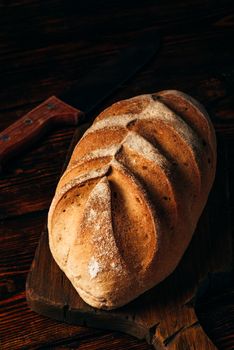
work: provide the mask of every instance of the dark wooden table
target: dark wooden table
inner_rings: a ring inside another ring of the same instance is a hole
[[[46,1],[26,0],[0,1],[0,129],[2,130],[45,99],[54,94],[59,95],[64,89],[88,74],[91,69],[98,68],[106,61],[111,61],[117,51],[126,46],[140,34],[149,30],[159,30],[162,38],[162,46],[159,54],[150,63],[104,102],[101,109],[115,101],[139,94],[165,89],[179,89],[192,95],[201,101],[207,107],[218,134],[224,138],[228,146],[229,179],[233,179],[234,163],[234,8],[233,0],[141,1],[103,1],[72,1],[50,0]],[[30,310],[25,299],[25,281],[43,228],[47,217],[47,213],[74,130],[74,127],[57,129],[46,135],[22,154],[8,163],[1,174],[0,205],[0,328],[0,350],[29,349],[150,349],[148,344],[123,334],[63,324],[38,315]],[[234,349],[234,288],[225,287],[217,294],[203,300],[198,307],[199,318],[209,336],[215,343],[219,349]],[[230,210],[233,214],[233,181],[229,181]]]

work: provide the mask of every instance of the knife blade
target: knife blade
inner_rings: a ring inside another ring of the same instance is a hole
[[[150,60],[158,50],[160,46],[160,39],[157,33],[149,33],[138,39],[129,47],[125,48],[117,54],[111,62],[108,62],[97,70],[92,71],[81,81],[75,84],[70,88],[62,93],[60,97],[52,96],[11,125],[6,129],[0,133],[0,167],[8,159],[23,150],[52,128],[54,124],[65,125],[76,125],[83,122],[85,115],[89,116],[93,110],[99,106],[102,102],[132,76]]]

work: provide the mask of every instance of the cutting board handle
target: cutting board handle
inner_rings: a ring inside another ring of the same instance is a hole
[[[11,157],[16,155],[51,129],[53,125],[77,125],[80,120],[84,116],[83,112],[65,103],[55,96],[52,96],[22,117],[3,131],[0,134],[0,162],[1,166]]]

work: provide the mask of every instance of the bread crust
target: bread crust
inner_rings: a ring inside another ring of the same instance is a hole
[[[48,214],[49,244],[53,257],[85,302],[96,308],[111,309],[119,307],[131,301],[166,278],[177,266],[190,241],[206,202],[215,177],[216,161],[216,142],[214,129],[208,115],[203,106],[190,96],[175,90],[166,90],[154,94],[144,95],[117,102],[102,112],[83,136],[75,148],[67,168],[59,182]]]

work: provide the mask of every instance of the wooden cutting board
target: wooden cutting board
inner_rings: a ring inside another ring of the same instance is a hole
[[[48,244],[48,235],[46,227],[42,235],[28,277],[26,285],[26,296],[30,308],[40,314],[68,323],[124,332],[141,339],[143,338],[156,349],[185,350],[212,350],[216,349],[199,324],[195,311],[195,302],[197,290],[202,285],[204,290],[209,283],[210,272],[217,272],[229,269],[231,262],[231,232],[228,217],[228,200],[227,151],[224,141],[218,140],[218,163],[216,179],[206,207],[199,222],[191,243],[180,263],[172,275],[157,286],[127,305],[116,310],[108,311],[98,310],[87,305],[79,296],[67,278],[54,261],[50,252]],[[82,127],[77,130],[69,150],[66,165],[75,145],[86,128]]]

